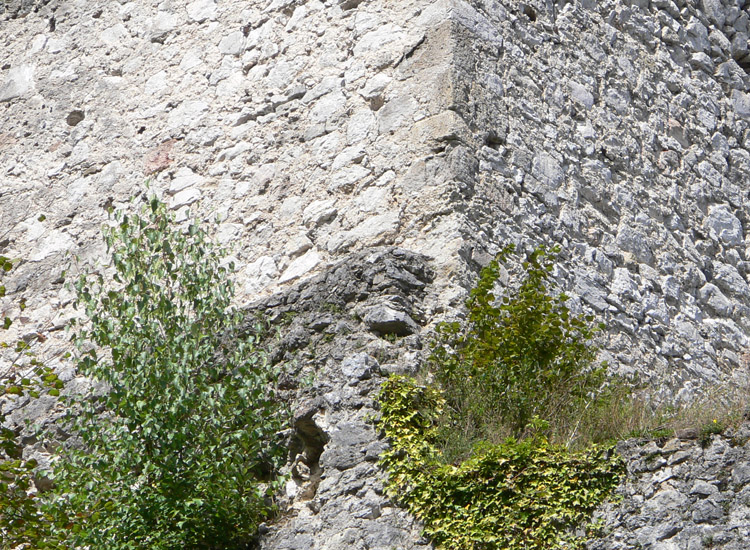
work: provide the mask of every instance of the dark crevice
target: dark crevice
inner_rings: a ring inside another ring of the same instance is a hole
[[[322,469],[319,463],[320,458],[330,437],[316,423],[314,417],[321,410],[319,402],[315,401],[301,409],[294,415],[293,426],[294,432],[289,445],[289,462],[292,466],[292,474],[294,479],[301,483],[302,489],[299,498],[310,501],[315,495],[319,484],[322,478]]]
[[[530,20],[528,21],[535,22],[537,19],[537,14],[533,7],[524,4],[522,7],[522,11],[525,16]]]

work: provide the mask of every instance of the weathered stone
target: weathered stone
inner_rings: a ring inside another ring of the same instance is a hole
[[[322,200],[311,203],[303,212],[303,223],[308,226],[318,226],[331,220],[337,215],[338,211],[334,206],[334,201],[330,200]]]
[[[122,46],[130,36],[127,27],[121,22],[103,30],[99,35],[100,41],[106,45],[114,47]],[[56,45],[55,50],[60,51],[62,45],[58,42]]]
[[[207,20],[213,20],[216,16],[216,5],[214,0],[196,0],[187,4],[187,13],[191,21],[201,23]]]
[[[570,91],[571,98],[587,109],[591,109],[594,104],[594,96],[585,86],[573,80],[571,80],[568,84]]]
[[[174,31],[178,24],[179,20],[176,14],[165,11],[159,11],[154,19],[152,23],[150,34],[150,41],[163,44],[169,35]]]
[[[419,328],[413,319],[406,312],[400,311],[386,305],[376,305],[369,309],[364,316],[364,321],[371,330],[381,334],[393,334],[403,336],[416,332]]]
[[[738,116],[742,117],[746,119],[750,119],[750,96],[746,93],[737,90],[733,90],[731,96],[734,109]]]
[[[330,440],[320,458],[321,465],[325,468],[333,468],[339,470],[346,470],[355,466],[364,460],[367,444],[374,439],[371,427],[364,424],[345,422],[336,426],[330,433]]]
[[[714,266],[714,281],[717,286],[728,295],[746,296],[750,294],[750,288],[744,279],[735,267],[728,264],[721,263]]]
[[[750,483],[750,463],[745,462],[737,464],[732,470],[731,473],[731,478],[733,483],[737,486],[741,486]]]
[[[701,4],[705,14],[709,20],[719,28],[722,28],[726,19],[724,8],[722,5],[721,0],[701,0]]]
[[[254,295],[270,284],[270,283],[278,271],[277,265],[272,257],[264,256],[259,258],[254,262],[247,265],[245,272],[246,287],[245,291],[247,294]]]
[[[346,358],[341,362],[341,369],[344,376],[352,382],[356,382],[370,378],[377,370],[379,365],[377,361],[366,353],[360,353]]]
[[[717,240],[728,245],[740,245],[744,240],[743,228],[739,219],[730,211],[728,206],[724,205],[718,205],[711,208],[707,217],[704,222],[704,226],[708,231],[712,239]]]
[[[200,189],[194,188],[186,188],[174,194],[174,195],[169,202],[169,209],[176,210],[182,207],[191,205],[200,199],[202,195]]]
[[[532,175],[545,187],[555,189],[561,185],[564,177],[564,173],[560,164],[554,157],[546,153],[542,153],[535,157],[532,166]]]
[[[34,67],[31,65],[23,65],[17,67],[11,68],[4,77],[2,84],[0,86],[0,103],[14,99],[25,95],[34,89]]]
[[[401,96],[388,101],[378,112],[378,131],[381,133],[389,133],[393,132],[401,126],[413,122],[418,105],[415,99],[409,96]]]
[[[721,506],[717,503],[710,500],[705,500],[703,501],[699,501],[694,507],[692,513],[692,518],[695,523],[704,523],[719,520],[724,515]]]
[[[226,55],[238,55],[242,53],[244,38],[242,31],[236,31],[222,38],[219,44],[219,52]]]
[[[291,238],[285,245],[285,251],[288,256],[293,259],[298,257],[308,251],[313,245],[312,241],[305,234],[301,233]]]
[[[733,307],[731,301],[721,292],[717,286],[711,283],[708,283],[699,290],[699,298],[702,304],[708,306],[713,314],[723,317],[727,317],[731,314]]]
[[[357,243],[359,243],[370,246],[382,244],[391,236],[396,232],[399,224],[399,215],[395,212],[390,212],[370,217],[369,217],[352,229],[344,232],[331,238],[327,244],[328,251],[333,253],[349,249]]]
[[[144,167],[144,172],[147,174],[151,174],[163,170],[169,166],[173,161],[171,154],[173,148],[176,141],[171,139],[164,142],[149,152],[145,158]]]
[[[714,70],[714,64],[712,60],[706,53],[702,52],[696,52],[691,56],[690,61],[690,65],[694,68],[703,70],[707,73],[712,74]]]
[[[301,277],[307,274],[317,266],[321,261],[320,256],[315,249],[311,249],[306,253],[293,261],[281,275],[278,282],[281,284]]]
[[[633,254],[637,261],[647,264],[652,264],[654,261],[654,255],[649,245],[649,241],[643,233],[637,229],[629,225],[622,225],[617,234],[616,243],[620,249]]]
[[[178,169],[170,184],[168,192],[171,194],[177,193],[189,187],[199,186],[204,182],[205,178],[195,173],[188,167],[183,167]]]
[[[695,494],[704,497],[712,495],[718,493],[718,489],[716,486],[706,482],[702,480],[697,480],[693,486],[690,490],[690,494]]]

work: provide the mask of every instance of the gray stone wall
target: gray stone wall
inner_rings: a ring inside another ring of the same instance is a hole
[[[673,439],[647,442],[624,442],[618,446],[618,452],[628,460],[629,477],[617,491],[619,501],[606,505],[597,515],[604,525],[598,537],[589,544],[590,550],[614,550],[634,548],[652,548],[662,550],[697,550],[707,548],[722,548],[728,550],[739,550],[747,547],[747,541],[750,536],[750,467],[748,461],[747,439],[750,435],[746,427],[727,437],[712,436],[701,441]]]
[[[391,550],[395,548],[429,549],[429,542],[420,536],[420,525],[384,494],[384,476],[376,463],[387,442],[379,438],[375,420],[379,412],[373,398],[385,377],[393,373],[417,373],[422,347],[419,322],[424,323],[424,299],[435,277],[426,257],[396,248],[382,247],[351,254],[339,264],[313,278],[256,304],[253,309],[267,314],[283,336],[272,348],[271,358],[286,367],[282,387],[296,398],[289,449],[288,471],[291,475],[281,499],[284,515],[262,527],[261,549]],[[399,338],[383,338],[386,332]]]
[[[746,241],[750,142],[748,9],[742,0],[575,0],[437,0],[183,0],[115,2],[84,0],[11,0],[0,8],[0,253],[23,260],[11,278],[0,311],[17,319],[7,338],[43,334],[37,353],[69,380],[75,375],[63,359],[69,345],[62,329],[74,312],[62,275],[103,256],[98,234],[109,206],[120,206],[150,185],[182,217],[189,209],[222,220],[217,238],[230,247],[238,267],[238,303],[262,302],[272,316],[327,296],[292,324],[275,360],[301,365],[289,390],[298,400],[286,501],[290,516],[264,528],[263,548],[423,548],[418,526],[382,495],[382,477],[373,463],[381,442],[368,420],[379,379],[390,372],[413,372],[419,363],[420,331],[445,316],[455,316],[477,271],[507,241],[527,250],[539,243],[560,244],[563,252],[555,276],[578,310],[593,312],[608,326],[600,344],[614,371],[647,379],[660,398],[690,399],[708,383],[743,382],[750,298]],[[594,548],[699,548],[714,544],[742,547],[748,449],[741,439],[717,438],[705,452],[691,440],[623,447],[630,469],[625,504],[601,511],[610,530]],[[379,338],[385,325],[412,334],[396,345]],[[357,291],[332,310],[327,305],[346,283]],[[666,495],[679,495],[680,505],[652,515]],[[51,401],[37,411],[16,410],[17,418],[50,414]],[[640,468],[645,456],[658,456],[659,469]]]
[[[3,180],[0,206],[5,254],[24,259],[8,289],[27,293],[26,332],[61,325],[71,314],[69,294],[57,282],[72,253],[92,262],[103,253],[97,236],[108,206],[118,206],[145,189],[145,181],[181,215],[190,207],[223,220],[218,239],[231,245],[236,259],[241,304],[316,272],[341,255],[366,246],[395,243],[414,249],[432,249],[439,265],[456,264],[453,228],[429,224],[444,201],[445,159],[429,159],[434,128],[431,117],[445,110],[452,84],[449,32],[426,33],[445,24],[449,11],[445,2],[295,2],[291,1],[95,2],[88,1],[41,1],[34,9],[8,8],[0,21],[3,63],[0,75],[0,171]]]
[[[749,296],[746,238],[749,175],[748,130],[747,17],[741,2],[722,5],[718,2],[476,2],[463,3],[456,9],[457,63],[456,110],[465,122],[467,138],[456,147],[468,150],[466,239],[472,241],[479,262],[501,242],[512,241],[527,247],[540,242],[561,244],[565,260],[558,271],[558,281],[589,310],[607,323],[606,357],[619,373],[640,373],[667,396],[689,397],[704,381],[714,382],[740,375],[747,342]]]

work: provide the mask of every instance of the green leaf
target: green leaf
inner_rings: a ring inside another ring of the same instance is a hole
[[[427,365],[439,386],[419,387],[409,378],[392,376],[383,384],[379,397],[381,416],[379,424],[392,447],[381,455],[381,463],[389,472],[387,491],[424,523],[425,531],[437,546],[459,550],[549,548],[582,548],[583,540],[571,535],[618,483],[624,467],[621,460],[610,461],[603,453],[573,453],[547,441],[559,428],[554,424],[561,419],[569,424],[582,412],[581,397],[599,391],[603,370],[591,365],[594,354],[586,339],[591,333],[587,320],[571,315],[564,305],[566,298],[554,296],[552,256],[560,250],[538,248],[521,263],[525,277],[497,300],[494,294],[500,272],[499,263],[508,261],[513,247],[507,247],[483,270],[466,303],[468,313],[466,323],[439,323]],[[486,439],[501,440],[510,435],[503,445],[490,445]],[[602,472],[597,480],[586,473],[592,471]],[[595,411],[599,402],[595,401],[590,410]]]
[[[75,395],[65,397],[70,409],[83,412],[70,420],[75,435],[84,442],[86,451],[71,451],[66,460],[56,461],[55,482],[61,494],[67,494],[76,526],[65,530],[73,547],[139,550],[174,548],[243,548],[270,511],[267,499],[282,481],[266,477],[282,458],[283,409],[275,395],[276,370],[251,343],[227,343],[226,336],[238,333],[243,317],[225,314],[234,296],[218,250],[196,220],[189,220],[186,235],[162,202],[153,197],[137,212],[114,211],[117,226],[105,231],[105,241],[114,268],[112,281],[97,274],[83,275],[77,284],[77,301],[84,305],[89,322],[77,324],[78,370],[110,390],[94,402]]]

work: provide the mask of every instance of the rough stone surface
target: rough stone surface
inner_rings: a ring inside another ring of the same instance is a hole
[[[456,57],[455,110],[472,131],[471,136],[453,142],[456,190],[468,206],[461,230],[467,255],[480,261],[495,252],[497,243],[511,240],[525,250],[540,242],[560,244],[565,262],[557,279],[584,309],[593,310],[609,327],[602,344],[614,369],[625,374],[636,371],[655,381],[663,395],[692,394],[703,380],[717,380],[743,368],[739,359],[748,345],[744,312],[748,304],[745,225],[747,202],[742,183],[747,177],[747,72],[727,70],[730,64],[746,62],[732,57],[731,42],[747,26],[746,8],[721,2],[528,2],[526,13],[511,2],[474,1],[456,4],[454,33]],[[736,336],[729,345],[713,340],[704,326],[720,321]]]
[[[596,514],[606,525],[607,534],[589,543],[589,550],[614,550],[634,548],[658,548],[695,549],[716,547],[739,550],[747,547],[747,541],[750,536],[749,508],[747,498],[750,493],[750,477],[746,476],[749,447],[747,442],[750,432],[746,427],[737,433],[721,436],[708,436],[702,440],[676,439],[647,442],[633,440],[621,443],[617,449],[628,462],[628,474],[625,483],[616,491],[618,500],[606,505]]]
[[[554,275],[576,311],[593,313],[608,326],[599,343],[614,372],[639,375],[663,398],[689,399],[706,385],[742,376],[750,326],[747,181],[750,176],[750,6],[742,0],[527,0],[301,0],[192,0],[117,2],[94,0],[9,0],[0,4],[0,221],[0,253],[23,261],[10,278],[0,311],[18,319],[4,337],[44,334],[37,353],[76,385],[63,358],[69,344],[62,329],[75,312],[61,276],[73,254],[94,267],[105,251],[97,237],[108,210],[143,192],[146,178],[182,220],[189,209],[222,222],[217,237],[233,247],[241,306],[267,298],[269,314],[314,300],[319,311],[285,334],[279,362],[324,338],[325,359],[305,357],[301,369],[323,360],[331,374],[314,392],[326,404],[297,420],[312,449],[306,468],[328,466],[312,498],[298,485],[288,487],[289,506],[299,516],[267,531],[265,548],[384,548],[422,545],[405,513],[386,503],[374,463],[380,441],[365,418],[382,372],[414,372],[421,329],[457,313],[478,270],[508,241],[527,251],[540,243],[560,244],[563,252]],[[661,458],[685,471],[679,482],[638,480],[627,486],[649,518],[610,510],[611,544],[677,549],[737,544],[748,514],[740,496],[749,476],[734,446],[729,496],[716,467],[703,472],[704,456],[688,445]],[[391,247],[425,256],[435,276],[426,278],[409,269],[373,270],[369,247]],[[332,272],[350,283],[320,287]],[[697,481],[715,485],[725,500],[718,499]],[[363,458],[334,446],[364,447]],[[318,448],[323,440],[336,443],[325,454]],[[12,309],[24,296],[26,310]]]
[[[289,481],[281,504],[285,512],[277,522],[264,526],[261,549],[338,548],[422,548],[429,545],[420,535],[420,526],[383,494],[384,473],[377,467],[377,458],[388,443],[380,439],[373,421],[377,414],[373,398],[388,369],[381,369],[381,364],[403,364],[412,374],[419,368],[421,341],[417,335],[405,337],[395,342],[383,338],[356,312],[377,305],[385,294],[401,304],[401,310],[412,318],[421,318],[423,300],[434,277],[425,257],[395,248],[380,248],[357,253],[319,275],[296,285],[287,292],[273,296],[253,305],[250,312],[263,311],[285,336],[270,351],[274,361],[284,367],[285,377],[281,384],[295,399],[294,428],[290,436]]]

